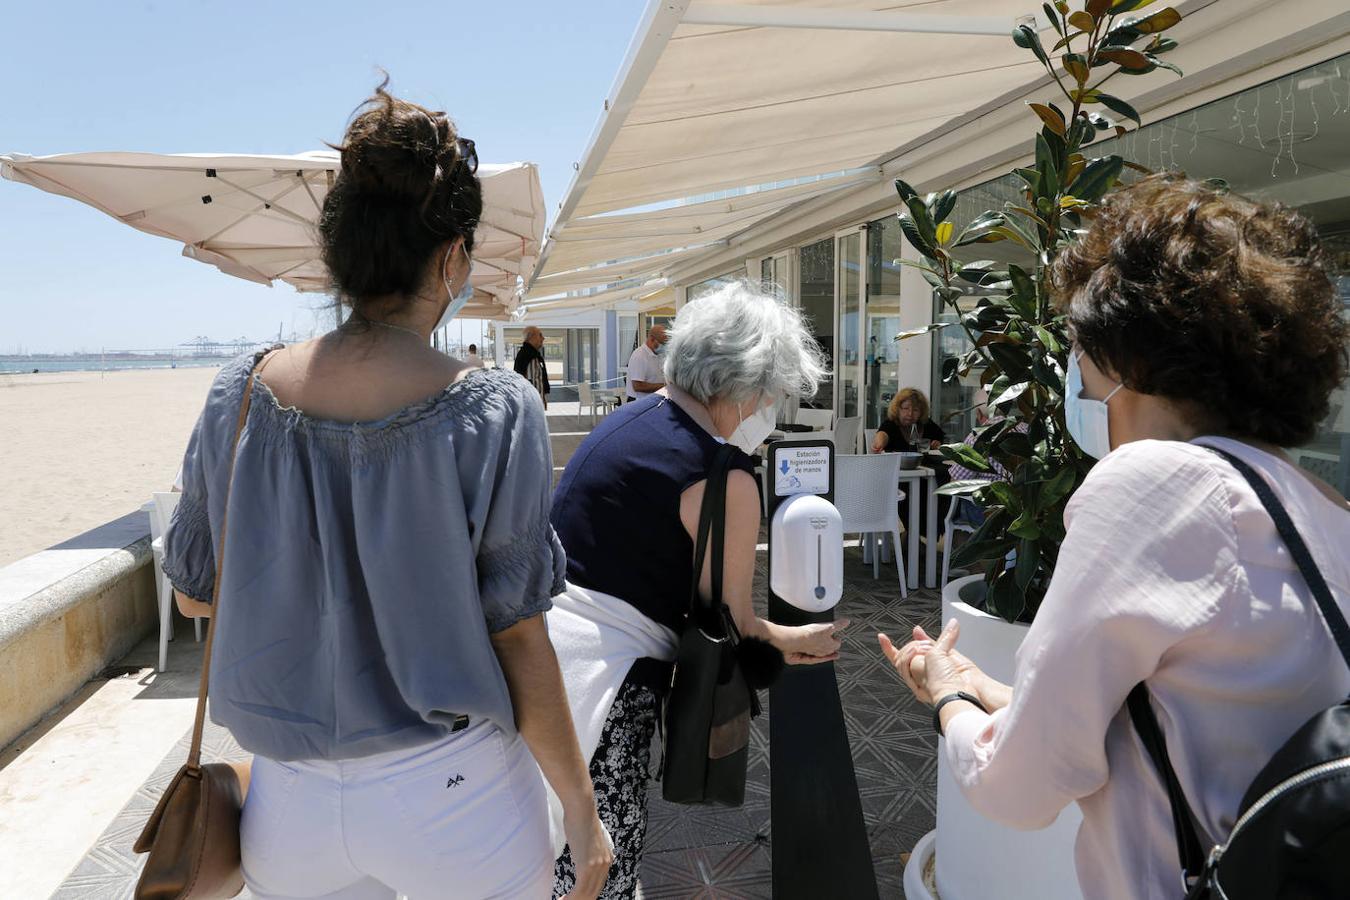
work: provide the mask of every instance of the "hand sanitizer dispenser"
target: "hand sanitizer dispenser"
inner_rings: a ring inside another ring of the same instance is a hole
[[[770,539],[773,550],[769,585],[774,594],[801,610],[816,613],[831,609],[838,603],[842,592],[843,546],[842,521],[836,506],[816,494],[799,494],[783,502],[772,517]]]

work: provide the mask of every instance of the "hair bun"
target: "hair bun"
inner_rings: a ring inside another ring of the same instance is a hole
[[[443,176],[442,160],[448,155],[453,160],[456,136],[449,120],[443,113],[429,111],[417,105],[395,98],[385,90],[387,79],[352,121],[340,150],[342,172],[351,182],[352,188],[361,193],[419,200],[427,196]]]

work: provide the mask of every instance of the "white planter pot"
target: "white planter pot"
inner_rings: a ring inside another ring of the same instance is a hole
[[[936,841],[920,845],[936,851],[936,883],[941,900],[1081,900],[1073,857],[1073,845],[1082,818],[1076,804],[1065,809],[1051,827],[1037,832],[1023,832],[1003,827],[981,816],[969,805],[950,774],[944,756],[939,755]],[[1026,633],[1028,626],[1008,623],[961,602],[959,592],[962,586],[980,580],[978,575],[952,581],[943,591],[943,623],[954,617],[960,621],[959,649],[992,677],[1009,684],[1013,681],[1015,654]],[[925,863],[916,851],[910,862],[919,873]],[[906,880],[907,897],[925,897],[924,893],[909,894]]]

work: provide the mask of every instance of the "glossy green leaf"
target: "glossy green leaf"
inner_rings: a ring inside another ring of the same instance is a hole
[[[903,202],[907,203],[910,199],[919,197],[917,193],[907,182],[902,179],[897,178],[894,183],[898,194]]]
[[[988,487],[991,482],[981,479],[975,480],[952,481],[935,490],[937,494],[945,496],[970,496],[979,491]]]
[[[1150,68],[1154,65],[1144,53],[1130,48],[1118,47],[1110,47],[1097,52],[1097,59],[1115,63],[1127,70],[1142,70]]]
[[[1090,73],[1090,66],[1087,60],[1082,54],[1070,53],[1062,56],[1062,63],[1065,70],[1080,86],[1088,80]]]
[[[1036,168],[1041,174],[1041,180],[1044,196],[1053,196],[1057,194],[1059,189],[1059,173],[1050,147],[1043,134],[1038,134],[1036,138],[1035,153]]]
[[[1033,27],[1029,25],[1021,25],[1013,30],[1012,34],[1015,44],[1026,49],[1030,49],[1043,64],[1049,65],[1049,59],[1041,43],[1039,36]]]
[[[1061,23],[1059,15],[1055,9],[1049,2],[1043,3],[1043,9],[1050,24],[1060,35],[1064,35],[1064,29]]]
[[[969,469],[981,472],[993,472],[992,468],[986,458],[972,447],[964,444],[944,445],[940,449],[944,457],[951,461],[959,463]]]
[[[953,190],[947,190],[938,195],[933,205],[933,217],[935,221],[940,222],[947,220],[955,209],[958,197],[957,192]]]
[[[1021,538],[1033,540],[1040,537],[1041,531],[1034,510],[1029,508],[1024,510],[1008,528],[1009,533]]]
[[[1041,491],[1040,501],[1044,509],[1052,508],[1072,490],[1077,481],[1077,473],[1074,468],[1066,466],[1047,482]]]
[[[1040,542],[1032,539],[1023,539],[1018,543],[1014,575],[1016,585],[1024,592],[1030,584],[1038,569],[1040,560]]]
[[[1178,42],[1173,39],[1165,37],[1159,35],[1154,37],[1145,48],[1145,52],[1156,55],[1168,52],[1175,49],[1179,46]]]
[[[1043,326],[1037,325],[1034,329],[1037,338],[1047,350],[1056,353],[1060,352],[1063,348],[1060,342],[1048,329]]]
[[[1173,27],[1182,21],[1182,17],[1178,11],[1171,7],[1166,7],[1138,20],[1130,21],[1126,24],[1143,34],[1157,34]]]
[[[938,322],[936,323],[931,323],[920,328],[903,331],[897,334],[893,340],[899,341],[932,333],[959,324],[955,322]]]
[[[1027,608],[1027,599],[1024,591],[1017,587],[1012,570],[999,573],[989,591],[985,604],[1002,618],[1009,622],[1015,622],[1020,620]]]
[[[1045,104],[1032,102],[1027,105],[1032,109],[1046,126],[1059,135],[1064,136],[1067,127],[1062,115]]]
[[[1099,93],[1097,100],[1117,114],[1133,120],[1138,125],[1143,125],[1139,115],[1131,105],[1125,101],[1111,95]]]
[[[1184,72],[1180,67],[1172,63],[1159,59],[1151,53],[1147,55],[1154,67],[1166,69],[1173,72],[1179,76],[1184,78]]]
[[[989,406],[996,408],[1003,408],[1012,404],[1030,387],[1030,381],[1021,381],[1011,385],[1005,390],[997,392],[991,391],[990,395]]]
[[[1095,27],[1095,21],[1089,13],[1080,10],[1072,13],[1068,16],[1067,21],[1073,26],[1084,32],[1091,32]]]
[[[1090,202],[1097,202],[1114,186],[1123,168],[1123,159],[1118,156],[1096,158],[1089,162],[1084,171],[1075,184],[1075,196]]]
[[[911,245],[925,257],[932,258],[937,257],[937,251],[933,244],[924,238],[916,226],[911,216],[902,213],[898,217],[902,232]]]

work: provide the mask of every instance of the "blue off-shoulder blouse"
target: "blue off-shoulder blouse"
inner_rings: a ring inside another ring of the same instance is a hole
[[[427,743],[449,732],[457,715],[490,719],[509,735],[515,732],[512,704],[488,635],[547,610],[563,586],[565,555],[549,523],[552,460],[544,410],[528,382],[509,370],[475,370],[434,396],[375,422],[347,423],[319,420],[282,405],[258,379],[239,446],[227,518],[225,504],[232,441],[247,377],[258,355],[247,355],[224,367],[215,380],[184,457],[182,496],[165,537],[164,571],[178,591],[209,602],[222,523],[228,523],[210,680],[209,712],[246,750],[276,760],[355,758]]]

